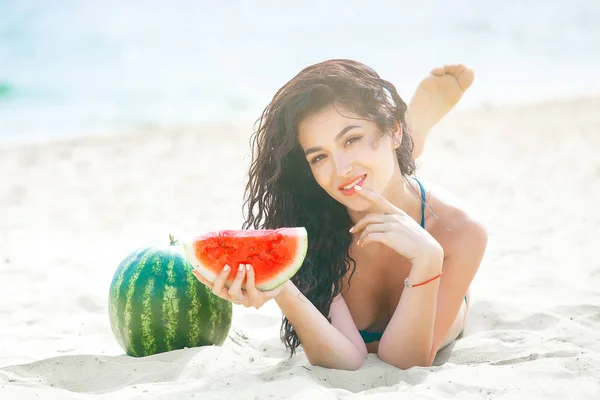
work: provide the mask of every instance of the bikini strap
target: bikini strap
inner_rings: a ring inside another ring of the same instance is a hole
[[[415,177],[412,178],[418,183],[418,184],[420,188],[421,198],[421,227],[425,229],[425,214],[424,216],[425,211],[426,197],[425,190],[421,182]]]

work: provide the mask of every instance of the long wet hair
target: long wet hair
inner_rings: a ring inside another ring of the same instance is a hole
[[[316,182],[298,140],[298,126],[303,119],[333,105],[337,109],[349,110],[364,119],[375,122],[382,135],[394,132],[400,124],[403,133],[400,145],[395,151],[402,176],[412,175],[415,169],[415,162],[412,156],[413,144],[405,119],[407,106],[391,83],[380,78],[378,74],[369,67],[356,61],[339,59],[326,61],[305,68],[278,91],[255,124],[255,130],[250,139],[252,159],[244,195],[244,229],[271,229],[304,226],[308,233],[308,251],[301,268],[291,280],[295,285],[330,322],[329,313],[332,300],[346,288],[345,277],[348,285],[357,265],[349,255],[352,234],[348,231],[352,224],[345,206],[327,194]],[[292,356],[301,342],[296,332],[284,314],[281,327],[281,339]]]

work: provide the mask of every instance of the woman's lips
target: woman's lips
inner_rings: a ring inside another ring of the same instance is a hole
[[[362,187],[366,179],[366,175],[363,175],[355,186],[354,184],[352,187],[353,188],[347,189],[340,188],[340,190],[342,193],[342,194],[346,196],[350,196],[356,193],[355,188],[356,185],[358,185]]]

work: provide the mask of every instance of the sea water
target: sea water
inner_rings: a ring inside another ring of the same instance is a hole
[[[389,0],[374,1],[276,0],[174,0],[166,1],[0,0],[0,144],[146,127],[178,126],[220,121],[255,120],[277,90],[304,67],[330,58],[351,58],[367,63],[395,85],[407,101],[422,77],[438,64],[463,62],[476,70],[476,83],[458,107],[475,107],[485,104],[519,103],[600,93],[600,0],[427,0],[411,1]]]

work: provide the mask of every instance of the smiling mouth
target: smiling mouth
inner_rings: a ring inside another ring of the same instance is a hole
[[[339,190],[346,193],[352,191],[356,185],[362,185],[362,184],[366,178],[366,174],[357,178],[348,184],[344,186],[339,186]]]

